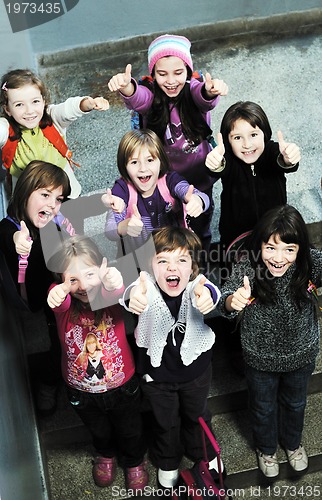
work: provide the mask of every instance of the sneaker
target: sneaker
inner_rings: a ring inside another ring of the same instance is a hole
[[[139,466],[135,467],[130,467],[126,468],[125,480],[126,482],[126,487],[128,490],[132,490],[137,492],[142,491],[143,493],[144,487],[148,486],[149,478],[146,461],[143,461]]]
[[[160,485],[164,488],[171,488],[175,486],[178,480],[179,474],[179,469],[166,471],[161,469],[158,469],[158,481]]]
[[[258,450],[256,450],[258,461],[259,467],[262,472],[266,477],[271,478],[278,476],[279,472],[279,466],[276,453],[272,455],[267,455],[263,453]]]
[[[115,457],[109,458],[101,456],[96,456],[93,463],[94,463],[92,471],[94,481],[96,485],[102,487],[106,487],[112,484],[115,478],[116,474],[117,466]]]
[[[301,444],[297,449],[293,451],[289,450],[286,449],[286,452],[289,463],[293,469],[297,472],[301,472],[307,469],[308,467],[308,457],[306,452],[303,446]]]

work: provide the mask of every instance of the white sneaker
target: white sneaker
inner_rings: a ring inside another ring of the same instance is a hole
[[[260,469],[266,477],[270,478],[278,476],[279,472],[279,466],[276,453],[272,455],[267,455],[263,453],[258,450],[256,450],[258,461],[259,467]]]
[[[292,451],[290,450],[286,450],[287,457],[290,464],[293,469],[297,472],[301,472],[307,469],[308,467],[308,457],[306,452],[303,446],[301,444],[296,450]]]
[[[175,486],[178,480],[179,474],[179,469],[167,471],[160,469],[158,469],[158,480],[161,486],[165,488],[170,488]]]

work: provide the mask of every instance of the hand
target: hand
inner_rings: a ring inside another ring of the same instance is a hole
[[[228,87],[226,83],[222,80],[216,79],[212,79],[210,74],[207,72],[205,75],[205,90],[209,97],[213,97],[217,95],[224,96],[228,95]]]
[[[142,313],[146,308],[148,304],[147,297],[147,288],[146,277],[145,273],[141,271],[139,279],[139,284],[132,288],[130,295],[129,308],[131,312],[138,315]]]
[[[193,193],[194,187],[193,185],[190,185],[188,190],[185,196],[186,207],[186,211],[189,216],[194,217],[198,217],[203,211],[203,202],[201,198],[196,194]]]
[[[217,146],[211,151],[208,154],[205,161],[205,165],[213,172],[220,171],[222,170],[222,161],[224,156],[225,150],[222,135],[223,134],[219,133],[217,135]]]
[[[52,308],[59,307],[64,301],[71,289],[71,284],[70,280],[71,276],[68,272],[67,274],[66,272],[64,282],[52,288],[49,293],[47,298],[47,302],[50,308]]]
[[[108,83],[108,87],[110,91],[114,92],[116,91],[120,91],[126,95],[132,95],[127,92],[128,91],[132,90],[132,85],[130,88],[131,82],[131,74],[132,68],[131,64],[128,64],[125,69],[125,73],[119,73],[112,77]]]
[[[127,229],[127,235],[134,237],[138,237],[141,233],[143,228],[143,223],[141,219],[141,216],[136,205],[133,205],[133,213],[128,222]]]
[[[203,274],[201,278],[195,287],[194,292],[196,299],[196,306],[199,311],[203,314],[207,314],[215,308],[215,304],[214,304],[210,290],[205,286],[206,280],[205,276]]]
[[[299,148],[296,144],[292,143],[285,143],[283,135],[281,131],[278,131],[277,134],[279,146],[280,153],[282,154],[285,164],[290,165],[294,165],[298,163],[300,161],[301,157],[300,149]]]
[[[120,272],[117,268],[113,267],[108,267],[106,257],[103,257],[102,263],[99,270],[99,277],[104,287],[108,291],[113,291],[122,288],[123,284],[123,280],[122,276]]]
[[[231,308],[237,311],[240,311],[244,309],[249,303],[249,299],[251,296],[251,290],[249,282],[249,278],[246,276],[244,276],[244,283],[243,287],[239,288],[231,297]]]
[[[94,109],[100,111],[104,111],[108,109],[109,109],[109,101],[102,97],[91,98],[93,97],[86,97],[81,101],[80,106],[81,111],[85,112],[89,112],[93,110]]]
[[[121,213],[125,210],[126,206],[124,200],[121,198],[112,194],[112,192],[110,188],[108,188],[105,194],[102,195],[101,200],[106,207],[111,209],[116,213]]]
[[[15,245],[16,252],[20,255],[24,256],[29,254],[31,250],[32,244],[33,243],[31,239],[29,231],[24,221],[20,222],[21,229],[15,232],[13,236],[13,240]]]

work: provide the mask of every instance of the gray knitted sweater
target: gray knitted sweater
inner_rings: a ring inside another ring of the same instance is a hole
[[[303,302],[303,308],[299,310],[292,299],[288,286],[296,264],[293,264],[281,278],[274,278],[274,287],[278,300],[278,305],[270,304],[262,304],[254,302],[243,310],[240,326],[241,334],[241,340],[245,362],[254,368],[262,371],[283,372],[295,370],[304,366],[309,363],[314,362],[319,350],[320,333],[316,307],[313,302]],[[226,298],[243,285],[243,275],[249,276],[251,289],[254,282],[254,272],[248,259],[235,266],[231,276],[222,288],[222,296],[217,307],[223,316],[230,318],[236,317],[237,312],[228,313],[224,306]],[[317,250],[311,250],[313,264],[311,280],[317,287],[321,287],[322,281],[322,252]]]

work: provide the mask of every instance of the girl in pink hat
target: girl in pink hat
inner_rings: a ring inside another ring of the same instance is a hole
[[[228,94],[228,87],[223,80],[213,79],[209,73],[205,73],[205,79],[201,81],[193,71],[193,65],[190,51],[191,43],[186,37],[166,34],[154,39],[148,49],[148,64],[150,76],[144,78],[140,86],[131,75],[131,64],[127,65],[124,73],[120,73],[112,77],[108,84],[109,90],[114,91],[119,91],[128,109],[139,112],[142,117],[142,122],[140,126],[153,130],[163,142],[173,170],[184,176],[188,182],[207,195],[212,201],[212,187],[215,181],[215,177],[205,166],[205,159],[211,148],[212,131],[210,127],[210,112],[218,104],[220,97]],[[201,239],[204,249],[208,250],[211,242],[210,224],[214,207],[213,200],[208,210],[197,219],[192,222],[191,227]]]

